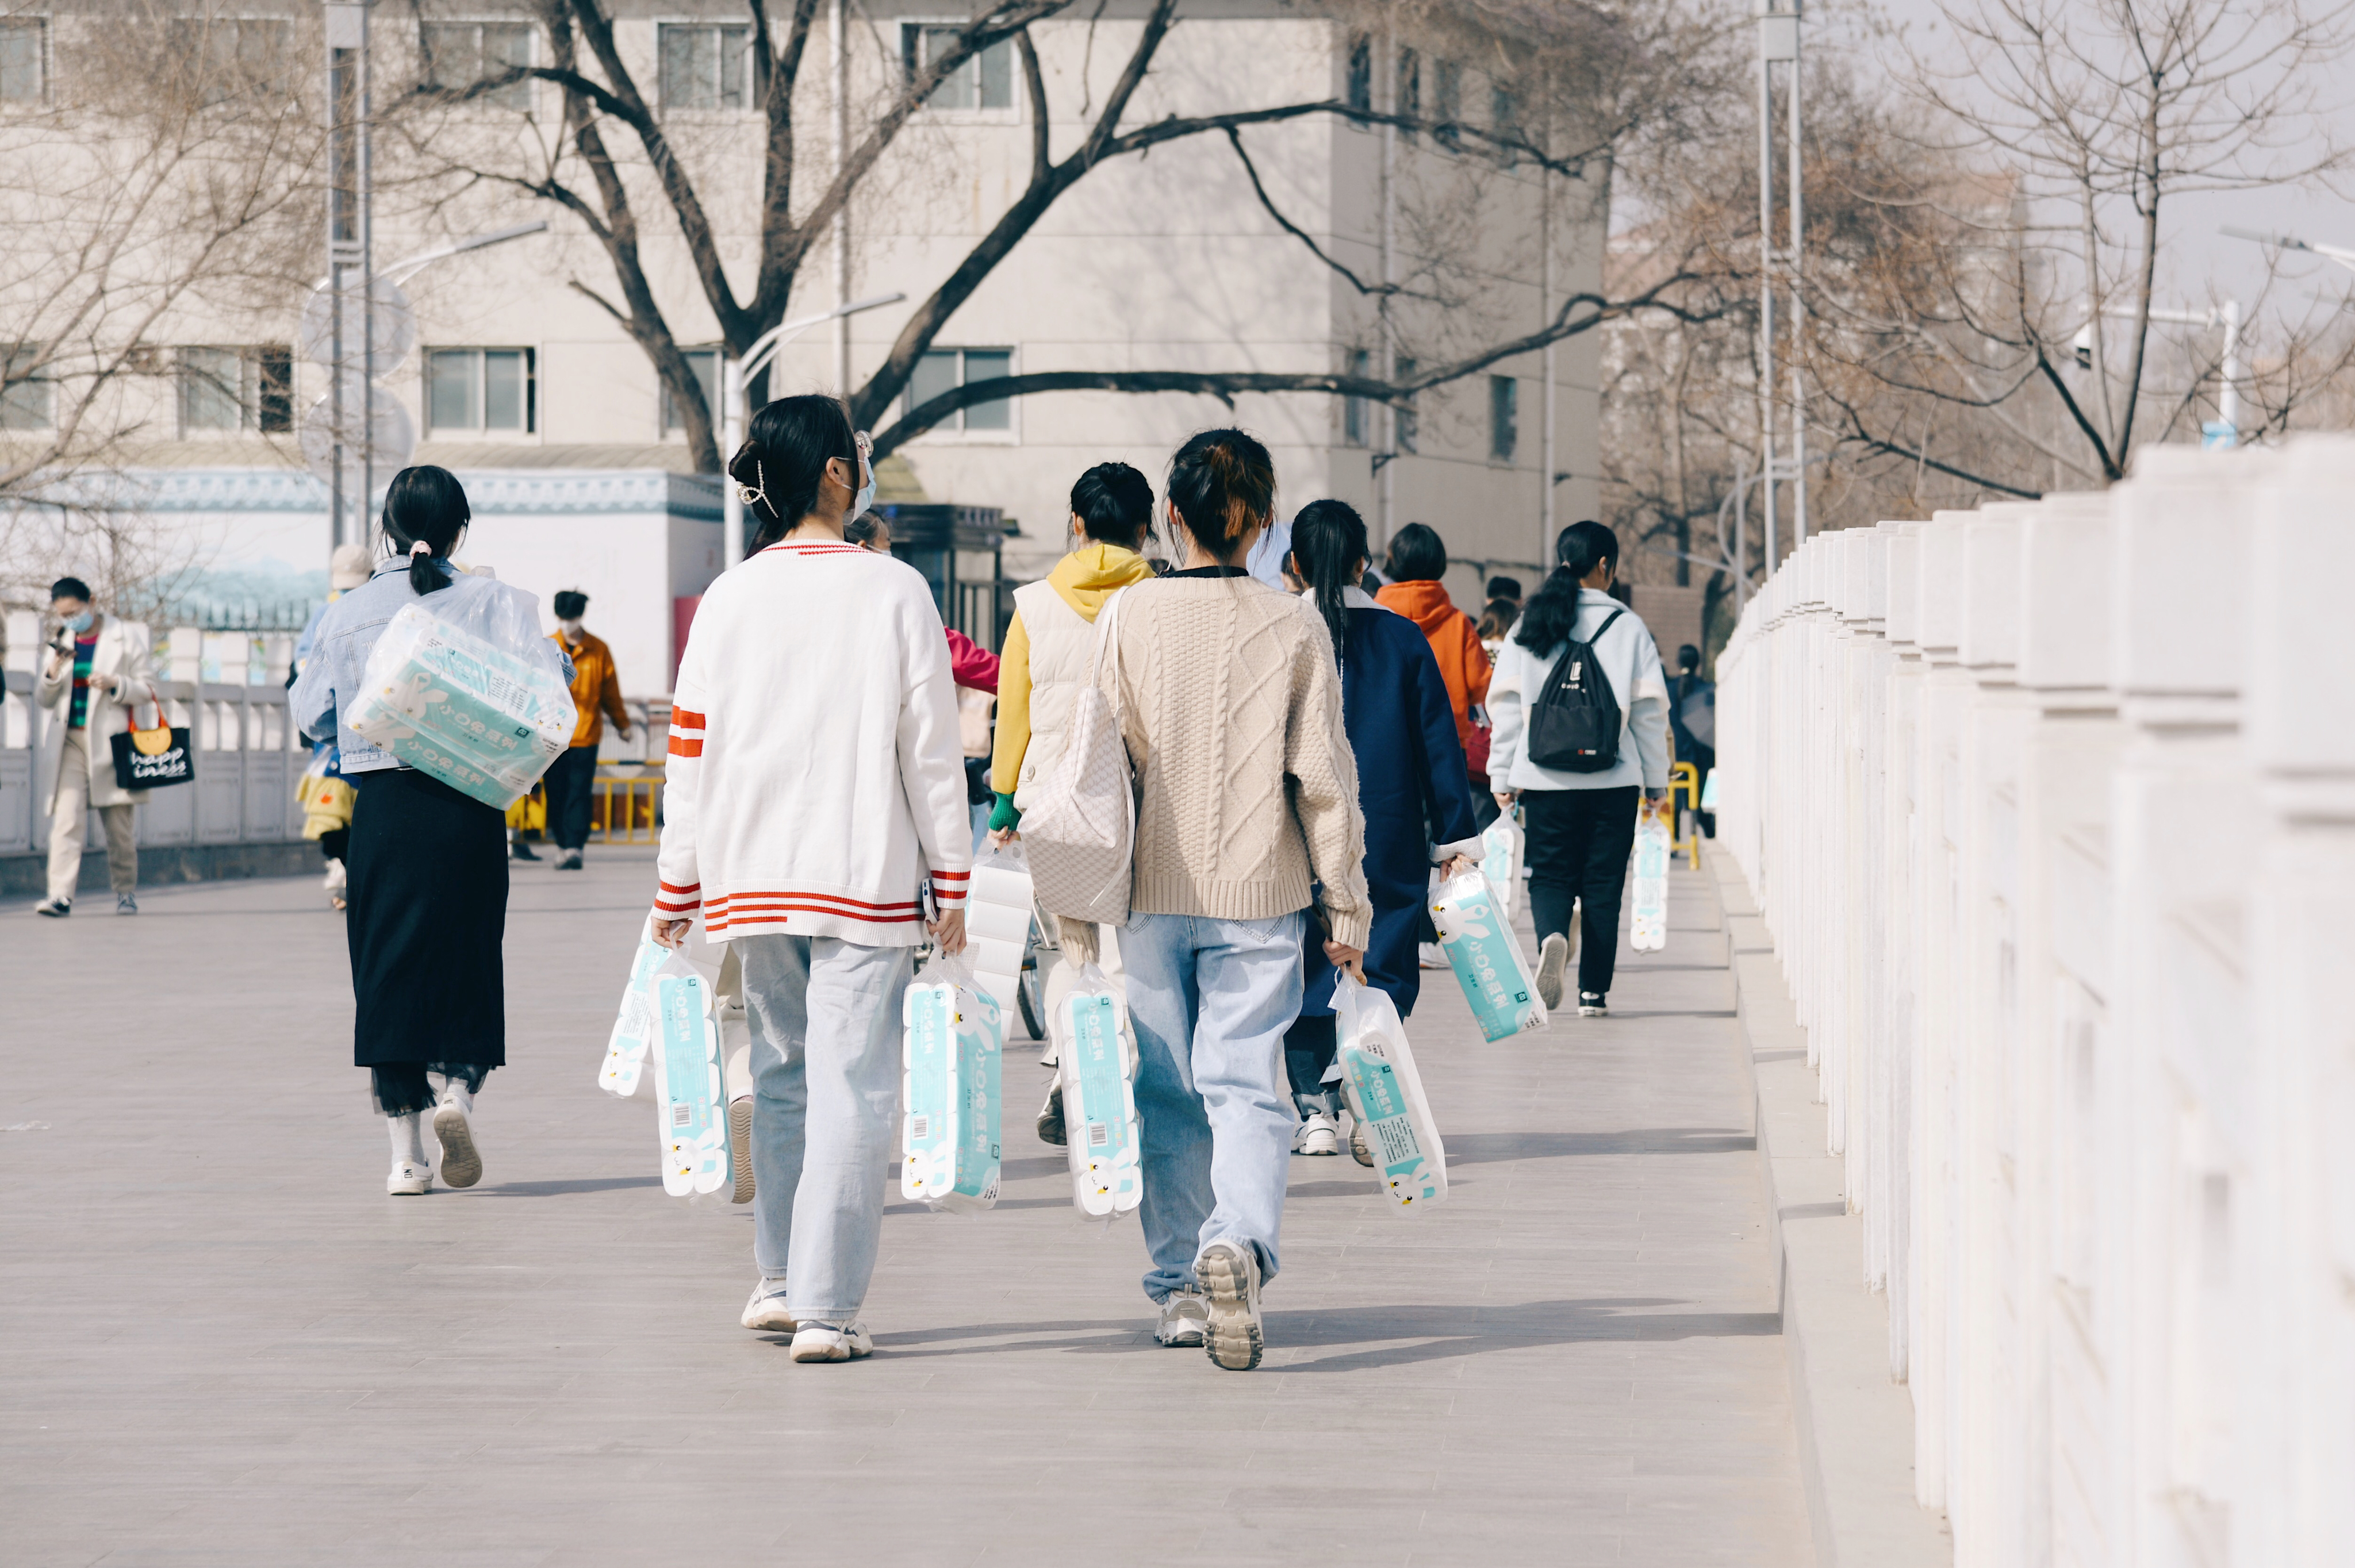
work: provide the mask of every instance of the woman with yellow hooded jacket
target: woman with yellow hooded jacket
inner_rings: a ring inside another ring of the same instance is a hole
[[[993,842],[1002,843],[1018,829],[1021,813],[1060,758],[1080,692],[1091,679],[1096,617],[1111,593],[1154,575],[1141,551],[1150,531],[1153,494],[1149,481],[1132,466],[1116,461],[1099,464],[1082,474],[1071,493],[1071,527],[1080,543],[1044,578],[1018,588],[1000,658],[997,690],[998,708],[990,778],[995,802],[989,823]],[[1039,1136],[1052,1144],[1064,1142],[1059,1083],[1038,1118]],[[1059,961],[1045,981],[1045,1001],[1050,1015],[1077,978],[1068,963]],[[1117,948],[1104,930],[1098,943],[1106,969],[1118,979]],[[1056,1048],[1050,1032],[1050,1062]]]

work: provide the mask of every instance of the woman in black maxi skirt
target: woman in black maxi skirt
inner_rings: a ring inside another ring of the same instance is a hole
[[[356,1007],[354,1061],[370,1070],[377,1106],[389,1119],[394,1161],[387,1190],[393,1195],[422,1195],[436,1173],[423,1140],[429,1116],[441,1151],[440,1178],[452,1188],[474,1185],[483,1171],[469,1118],[485,1075],[505,1063],[502,945],[508,882],[503,813],[413,769],[349,729],[342,716],[364,687],[366,661],[391,619],[410,603],[454,608],[515,591],[488,578],[454,576],[451,561],[471,512],[458,481],[444,470],[421,466],[401,471],[388,488],[382,527],[392,550],[409,557],[384,561],[368,581],[334,602],[320,620],[313,656],[291,694],[295,717],[311,736],[336,735],[344,777],[357,790],[347,853],[347,935]]]

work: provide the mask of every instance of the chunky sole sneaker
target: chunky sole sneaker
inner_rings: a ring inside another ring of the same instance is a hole
[[[1225,1370],[1248,1371],[1259,1365],[1264,1349],[1260,1310],[1260,1270],[1254,1250],[1223,1240],[1210,1245],[1196,1262],[1196,1274],[1208,1298],[1208,1320],[1203,1343],[1209,1361]]]
[[[1038,1136],[1041,1141],[1051,1146],[1064,1147],[1068,1144],[1064,1118],[1062,1086],[1058,1082],[1051,1089],[1037,1118],[1036,1127]]]
[[[1371,1168],[1375,1162],[1373,1154],[1365,1139],[1363,1124],[1353,1117],[1349,1142],[1349,1150],[1356,1162],[1362,1166]]]
[[[1570,943],[1561,933],[1547,935],[1541,946],[1537,967],[1536,984],[1540,998],[1550,1011],[1560,1006],[1561,1001],[1565,970],[1571,956]]]
[[[741,1326],[753,1331],[794,1333],[799,1323],[788,1308],[784,1280],[762,1278],[756,1286],[741,1318]]]
[[[469,1188],[479,1181],[482,1175],[482,1160],[471,1136],[471,1129],[465,1114],[455,1103],[444,1102],[433,1114],[433,1131],[442,1148],[441,1176],[445,1185],[454,1189]]]
[[[410,1161],[404,1161],[392,1168],[387,1182],[387,1195],[404,1196],[425,1195],[430,1190],[432,1181],[431,1166]]]
[[[872,1338],[862,1321],[838,1326],[811,1319],[798,1325],[789,1354],[794,1362],[841,1361],[870,1356],[873,1351]]]
[[[1312,1113],[1301,1125],[1295,1140],[1295,1153],[1305,1156],[1336,1156],[1339,1151],[1338,1124],[1331,1118],[1321,1113]]]
[[[71,900],[49,899],[37,906],[35,911],[37,915],[49,917],[66,917],[70,916],[72,907]]]
[[[1209,1320],[1207,1298],[1198,1287],[1176,1290],[1161,1304],[1155,1337],[1159,1345],[1173,1348],[1198,1348],[1202,1345]]]
[[[753,1102],[751,1097],[741,1097],[730,1101],[728,1109],[729,1127],[731,1152],[733,1185],[730,1201],[734,1204],[751,1203],[756,1193],[756,1183],[752,1161],[751,1137]]]
[[[1580,992],[1577,1012],[1581,1017],[1600,1017],[1608,1015],[1607,997],[1604,993]]]

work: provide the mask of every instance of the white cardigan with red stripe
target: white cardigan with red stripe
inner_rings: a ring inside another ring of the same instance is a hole
[[[923,938],[921,895],[927,879],[942,910],[962,909],[969,879],[972,835],[954,687],[942,622],[925,579],[911,566],[849,544],[787,543],[762,551],[710,585],[698,608],[676,683],[655,916],[671,919],[700,911],[713,940],[763,933],[834,938],[867,946],[912,946]]]

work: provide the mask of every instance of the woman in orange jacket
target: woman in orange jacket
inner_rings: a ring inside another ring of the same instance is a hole
[[[1429,641],[1453,705],[1459,741],[1469,756],[1474,752],[1473,709],[1485,704],[1493,669],[1472,619],[1455,607],[1442,581],[1448,562],[1445,546],[1434,530],[1419,522],[1401,529],[1389,545],[1384,574],[1391,579],[1375,596],[1377,602],[1413,621]]]

